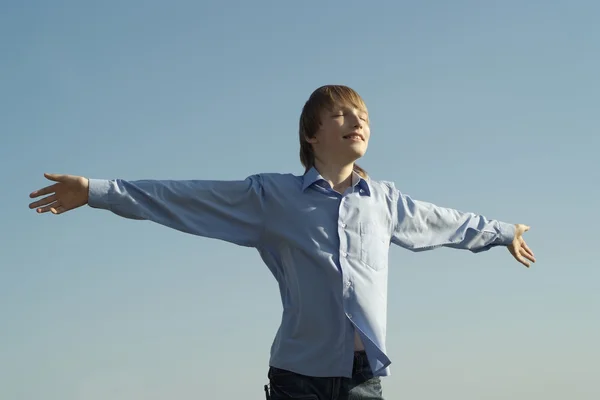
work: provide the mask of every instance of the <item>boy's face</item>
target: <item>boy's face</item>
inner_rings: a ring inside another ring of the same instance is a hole
[[[370,131],[368,113],[366,109],[359,108],[349,105],[334,106],[331,110],[323,110],[321,113],[321,124],[314,138],[307,138],[307,141],[312,144],[316,157],[326,163],[331,162],[338,164],[352,163],[364,155],[367,149],[370,136]]]

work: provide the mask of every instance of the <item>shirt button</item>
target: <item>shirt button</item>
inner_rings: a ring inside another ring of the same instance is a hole
[[[346,282],[346,287],[350,287],[351,286],[351,282],[349,281]]]
[[[346,228],[347,224],[346,223],[342,223],[340,224],[342,228]]]
[[[347,257],[347,253],[345,252],[343,252],[341,253],[342,257],[346,258]]]

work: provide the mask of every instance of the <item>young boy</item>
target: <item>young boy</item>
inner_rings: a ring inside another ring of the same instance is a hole
[[[191,234],[224,240],[238,245],[255,247],[279,284],[283,308],[282,322],[272,345],[268,376],[270,385],[264,389],[270,399],[382,399],[380,377],[388,375],[390,362],[385,348],[388,256],[390,242],[416,252],[442,246],[479,252],[498,246],[506,246],[516,260],[528,267],[536,259],[521,236],[530,228],[524,225],[513,225],[415,200],[397,190],[393,183],[373,180],[355,162],[365,154],[370,136],[368,111],[361,97],[351,87],[331,85],[316,89],[304,106],[300,119],[300,159],[305,168],[304,175],[280,174],[258,174],[239,181],[156,181],[98,180],[75,176],[45,174],[46,178],[57,183],[31,193],[30,197],[48,196],[30,204],[38,213],[60,214],[84,205],[108,210],[125,218],[148,220]]]

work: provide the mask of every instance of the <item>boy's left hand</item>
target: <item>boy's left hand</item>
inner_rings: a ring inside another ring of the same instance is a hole
[[[522,224],[516,224],[515,236],[512,243],[508,247],[509,252],[512,254],[515,259],[525,266],[529,268],[531,262],[535,262],[535,257],[533,253],[526,243],[523,238],[523,234],[530,229],[530,227]]]

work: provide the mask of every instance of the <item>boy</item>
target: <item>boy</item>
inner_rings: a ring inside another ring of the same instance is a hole
[[[40,213],[60,214],[87,204],[91,207],[106,209],[125,218],[148,220],[191,234],[218,239],[257,249],[263,260],[278,282],[283,306],[282,322],[271,349],[267,399],[382,399],[380,377],[388,375],[390,362],[385,350],[388,254],[390,242],[416,252],[442,246],[479,252],[498,246],[506,246],[516,260],[528,267],[536,259],[521,235],[530,228],[524,225],[513,225],[411,199],[396,189],[393,183],[372,180],[355,162],[366,153],[370,132],[368,111],[361,97],[348,86],[330,85],[316,89],[304,106],[300,119],[300,159],[306,170],[302,176],[287,174],[257,174],[240,181],[146,181],[99,180],[67,175],[44,175],[57,183],[31,193],[30,197],[48,196],[29,205]]]

